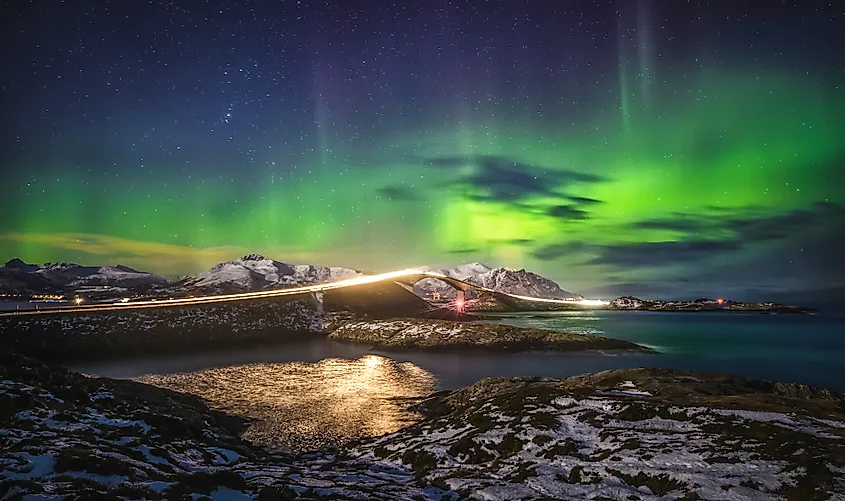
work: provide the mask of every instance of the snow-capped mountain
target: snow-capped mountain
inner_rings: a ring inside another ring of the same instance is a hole
[[[293,267],[295,271],[294,277],[296,281],[303,284],[322,283],[333,282],[353,278],[364,274],[358,270],[339,267],[328,267],[309,265],[297,265]]]
[[[307,265],[292,265],[267,258],[259,254],[251,254],[239,259],[218,264],[194,277],[187,277],[180,285],[188,289],[198,289],[206,291],[251,291],[272,288],[285,288],[311,284],[337,281],[361,275],[360,271],[344,268]]]
[[[145,285],[158,285],[166,283],[166,279],[162,276],[136,270],[122,265],[112,266],[84,266],[72,263],[47,263],[43,265],[28,264],[15,257],[6,263],[0,270],[0,292],[13,293],[36,292],[50,292],[74,289],[80,287],[100,286],[119,287],[133,287]]]
[[[423,268],[424,270],[438,272],[457,279],[494,290],[511,294],[535,297],[564,299],[569,298],[578,298],[582,296],[563,290],[556,282],[524,269],[516,270],[504,268],[492,268],[480,263],[469,263],[446,269]],[[457,292],[451,286],[437,279],[426,279],[416,283],[415,292],[422,296],[430,296],[435,293],[444,299],[454,298]]]
[[[145,272],[141,272],[122,265],[112,266],[83,266],[72,263],[48,263],[34,271],[52,282],[65,287],[104,286],[123,287],[133,287],[143,285],[166,284],[165,277]]]
[[[644,301],[638,297],[632,296],[623,296],[618,298],[611,301],[609,307],[613,309],[640,309],[644,307]]]

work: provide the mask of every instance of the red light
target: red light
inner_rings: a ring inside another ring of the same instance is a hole
[[[463,312],[465,307],[465,301],[461,299],[459,299],[454,302],[455,310],[459,312]]]
[[[719,298],[718,300],[717,298],[717,303],[721,305],[722,304],[726,301],[725,300],[721,298]]]

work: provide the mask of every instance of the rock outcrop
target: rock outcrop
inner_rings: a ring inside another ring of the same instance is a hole
[[[245,301],[148,308],[118,309],[98,309],[0,316],[0,338],[4,347],[19,353],[44,359],[67,362],[73,360],[185,350],[199,350],[230,345],[242,345],[293,339],[324,332],[322,319],[311,301],[303,299],[291,301],[270,298]]]
[[[449,350],[464,349],[511,351],[622,352],[654,353],[651,349],[625,341],[590,335],[562,333],[548,330],[517,327],[508,325],[419,319],[393,319],[383,320],[351,321],[341,325],[329,334],[329,339],[368,344],[384,348],[399,349]]]

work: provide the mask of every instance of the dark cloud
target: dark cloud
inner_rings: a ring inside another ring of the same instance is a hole
[[[708,218],[697,217],[687,214],[678,213],[667,217],[651,219],[634,222],[631,226],[636,229],[651,229],[675,231],[689,233],[696,233],[715,228],[712,220]]]
[[[608,299],[623,296],[634,296],[646,299],[673,298],[678,298],[678,291],[683,289],[677,285],[658,283],[648,283],[624,282],[595,287],[580,292],[587,297],[605,298]]]
[[[600,254],[588,262],[592,264],[603,264],[617,266],[636,267],[662,266],[687,263],[701,260],[722,253],[736,251],[742,249],[742,244],[733,240],[691,240],[685,241],[648,242],[601,246],[596,246]]]
[[[376,193],[381,196],[390,200],[397,201],[419,201],[423,198],[414,190],[405,186],[397,185],[392,186],[387,186],[377,189]]]
[[[572,253],[574,249],[572,244],[550,244],[536,249],[532,254],[533,257],[542,260],[553,260],[568,254]]]
[[[605,203],[601,200],[587,197],[575,196],[567,196],[566,198],[570,201],[576,204],[581,205],[593,205]]]
[[[535,240],[522,238],[520,239],[512,239],[507,241],[508,244],[515,245],[528,245],[532,244]]]
[[[701,234],[711,234],[718,232],[723,235],[732,235],[732,239],[740,240],[744,245],[785,239],[798,233],[827,224],[832,220],[841,218],[845,212],[842,206],[827,202],[816,202],[808,208],[773,214],[771,210],[756,206],[746,207],[738,210],[719,207],[710,207],[707,213],[699,214],[676,213],[667,217],[644,220],[632,223],[631,227],[635,229],[653,229],[674,231],[687,234],[694,239]]]
[[[845,213],[840,205],[824,202],[814,203],[809,209],[794,210],[786,213],[764,217],[742,217],[732,218],[728,216],[726,226],[735,232],[738,238],[745,242],[761,242],[786,238],[795,234],[829,223],[833,220],[842,218]]]
[[[591,252],[595,253],[595,249],[599,248],[600,246],[595,245],[579,241],[574,241],[560,244],[549,244],[536,249],[532,254],[533,257],[542,260],[553,260],[563,256],[577,254],[587,252]]]
[[[420,159],[421,163],[427,164],[438,167],[461,167],[472,163],[472,157],[460,156],[443,156],[439,157],[429,157]]]
[[[714,207],[701,214],[674,214],[664,218],[633,222],[630,228],[672,230],[678,233],[676,241],[619,243],[606,245],[578,242],[547,245],[534,250],[534,258],[552,260],[565,256],[588,257],[584,264],[609,266],[616,276],[606,278],[612,284],[583,292],[588,295],[608,297],[628,294],[654,298],[692,299],[696,297],[728,297],[732,299],[756,301],[768,300],[795,304],[820,305],[842,299],[845,282],[845,206],[830,202],[818,202],[800,209],[778,212],[761,207],[746,207],[738,210]],[[619,271],[647,270],[649,276],[656,274],[661,277],[644,284]],[[666,273],[674,274],[673,266],[679,266],[680,276],[668,277]]]
[[[447,251],[448,253],[453,254],[472,254],[481,252],[481,250],[479,249],[453,249],[455,250],[451,250]]]
[[[660,229],[678,231],[681,235],[677,241],[638,242],[602,245],[579,242],[547,245],[534,250],[533,257],[543,260],[553,260],[565,255],[576,254],[593,255],[585,264],[614,266],[621,269],[636,268],[650,268],[699,263],[709,259],[720,258],[721,262],[702,269],[696,280],[706,282],[719,279],[723,282],[795,278],[797,283],[822,280],[825,276],[844,274],[845,236],[845,210],[841,205],[821,201],[805,208],[779,213],[763,213],[761,208],[755,207],[737,211],[713,210],[703,214],[675,214],[668,217],[635,222],[630,225],[633,229]],[[739,259],[738,251],[748,251],[752,249],[763,250],[755,260]]]
[[[455,169],[469,165],[473,167],[472,173],[460,179],[457,183],[472,187],[475,191],[467,196],[480,200],[489,200],[505,202],[517,202],[533,196],[554,194],[555,190],[578,183],[599,183],[605,179],[592,174],[563,169],[550,169],[545,167],[519,162],[501,156],[483,155],[466,157],[456,156],[447,156],[422,159],[421,163],[441,168]]]
[[[568,220],[585,220],[589,218],[589,212],[585,210],[580,209],[573,205],[557,205],[549,208],[548,215],[559,219]]]

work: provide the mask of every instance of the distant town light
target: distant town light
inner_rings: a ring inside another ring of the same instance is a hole
[[[81,304],[83,301],[84,300],[80,297],[76,297],[75,300],[74,300],[77,305]]]
[[[717,301],[718,304],[720,305],[724,304],[725,300],[726,299],[720,298],[718,298]]]

